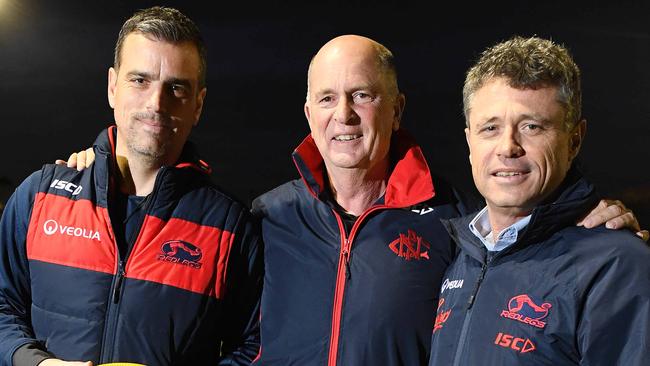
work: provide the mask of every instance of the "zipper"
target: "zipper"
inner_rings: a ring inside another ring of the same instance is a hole
[[[372,212],[384,208],[389,208],[386,206],[376,206],[371,208],[358,217],[351,229],[349,237],[346,236],[345,229],[342,220],[336,211],[332,210],[337,221],[341,237],[341,248],[337,270],[331,331],[330,340],[330,344],[328,356],[328,366],[336,366],[337,363],[340,329],[342,313],[342,304],[345,291],[345,282],[351,278],[350,267],[349,263],[351,254],[351,247],[357,230],[361,222]]]
[[[160,185],[159,182],[167,169],[164,166],[157,176],[154,184],[154,188],[149,197],[145,197],[146,202],[143,208],[144,212],[143,218],[136,236],[135,241],[130,238],[129,242],[134,242],[125,254],[124,258],[119,258],[119,250],[115,239],[114,244],[118,259],[117,270],[114,276],[110,292],[108,306],[106,314],[105,324],[103,338],[99,357],[100,363],[108,363],[112,361],[114,346],[120,302],[122,297],[123,285],[126,274],[126,266],[131,253],[137,244],[146,220],[148,212],[154,200]],[[107,215],[111,230],[112,230],[112,224],[110,220],[110,215]]]
[[[483,264],[480,273],[473,290],[468,301],[466,305],[466,312],[461,331],[456,352],[454,358],[453,365],[456,366],[460,365],[460,361],[466,340],[472,315],[473,305],[474,303],[481,284],[485,276],[488,266],[489,262],[488,260],[487,264]]]

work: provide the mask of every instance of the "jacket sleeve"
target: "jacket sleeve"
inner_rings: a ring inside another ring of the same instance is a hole
[[[618,365],[635,366],[650,365],[650,250],[641,240],[631,239],[636,242],[622,249],[626,251],[612,254],[606,264],[598,269],[597,275],[591,279],[583,306],[583,311],[577,333],[578,345],[581,357],[580,365]]]
[[[7,202],[0,224],[0,366],[12,366],[13,353],[20,347],[27,344],[32,344],[41,349],[40,343],[36,340],[31,326],[30,315],[31,300],[30,279],[26,249],[26,238],[33,201],[42,175],[38,172],[33,174],[21,184]]]
[[[218,365],[249,365],[259,352],[260,344],[259,314],[263,275],[262,244],[258,221],[251,218],[248,212],[243,212],[239,220],[238,226],[228,262],[228,268],[225,299],[225,334],[222,341],[222,357]]]

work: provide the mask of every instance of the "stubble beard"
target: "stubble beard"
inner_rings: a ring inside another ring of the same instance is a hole
[[[169,151],[171,141],[173,137],[170,131],[163,130],[162,134],[156,134],[145,131],[138,127],[141,122],[137,118],[144,118],[162,120],[166,124],[170,124],[168,117],[157,114],[151,115],[144,113],[137,113],[132,116],[131,123],[126,132],[126,144],[129,151],[133,156],[148,165],[159,165],[163,163]]]

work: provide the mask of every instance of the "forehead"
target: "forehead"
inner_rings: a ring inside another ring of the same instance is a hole
[[[385,86],[387,77],[380,64],[377,58],[367,52],[357,53],[335,50],[325,54],[316,56],[312,64],[310,75],[310,86],[317,92],[323,89],[346,89],[361,87],[374,87],[379,88]]]
[[[200,67],[200,60],[198,52],[195,45],[189,41],[174,43],[160,40],[156,40],[140,33],[131,33],[125,38],[121,52],[120,69],[124,69],[126,72],[137,71],[155,72],[154,71],[170,73],[177,77],[181,77],[187,79],[198,79],[198,75]]]
[[[545,118],[549,120],[562,119],[566,108],[558,101],[558,88],[555,86],[548,86],[536,88],[515,88],[509,85],[507,79],[499,77],[488,80],[475,92],[470,101],[470,120],[474,120],[478,119],[483,120],[494,118],[516,117],[523,114],[527,115],[534,114]]]

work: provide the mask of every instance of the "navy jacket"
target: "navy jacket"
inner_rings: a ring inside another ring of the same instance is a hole
[[[216,364],[220,359],[223,364],[247,365],[258,352],[258,311],[261,288],[262,264],[258,229],[250,218],[246,208],[220,192],[208,179],[208,166],[192,157],[186,146],[183,159],[176,167],[164,167],[159,170],[135,244],[126,259],[119,257],[108,212],[113,185],[115,129],[111,128],[100,135],[95,144],[96,162],[81,172],[61,166],[47,165],[23,182],[8,202],[0,227],[0,365],[10,366],[15,349],[29,343],[38,343],[59,358],[67,360],[92,360],[95,364],[120,361],[157,365],[179,365]]]
[[[633,366],[650,365],[650,248],[628,230],[613,231],[603,228],[587,229],[575,226],[577,219],[587,213],[597,202],[592,185],[572,173],[568,178],[560,196],[552,203],[539,206],[533,211],[531,221],[512,246],[494,255],[487,255],[485,246],[469,231],[468,226],[474,215],[448,221],[446,225],[462,251],[447,271],[441,292],[432,344],[431,366],[484,365],[618,365]]]
[[[458,216],[458,201],[451,189],[442,183],[434,184],[421,149],[401,130],[392,138],[391,153],[394,165],[384,196],[358,218],[347,235],[342,220],[325,198],[325,166],[312,138],[308,136],[294,153],[294,160],[302,178],[285,184],[259,197],[253,204],[253,212],[261,217],[264,242],[265,273],[261,315],[261,354],[255,364],[285,366],[332,365],[421,365],[427,363],[441,277],[457,250],[438,219]]]

